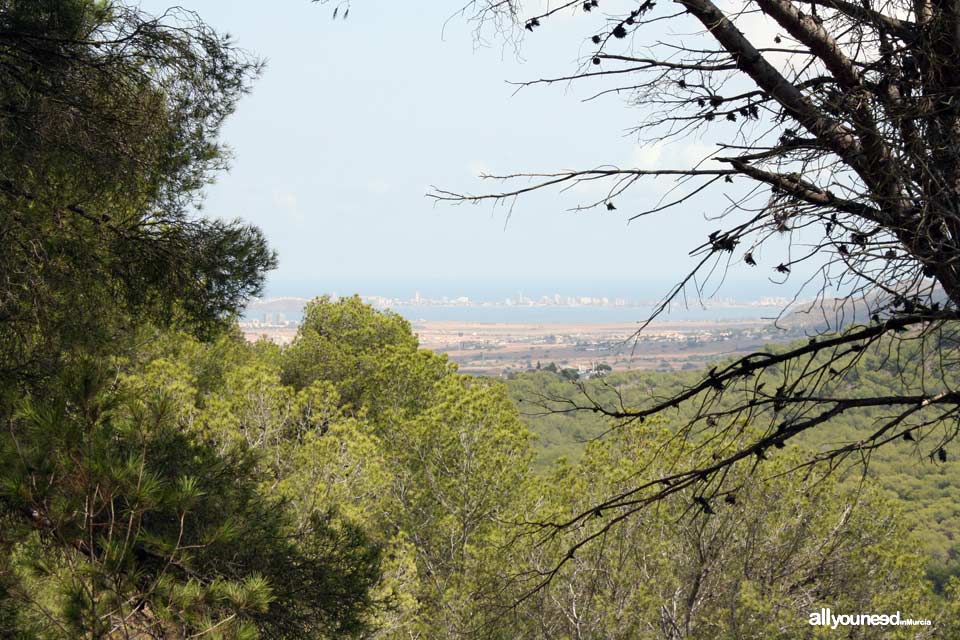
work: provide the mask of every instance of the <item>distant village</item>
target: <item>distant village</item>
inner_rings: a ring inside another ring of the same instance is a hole
[[[639,369],[663,371],[697,369],[714,360],[740,353],[762,349],[767,344],[804,338],[806,329],[799,325],[788,328],[778,327],[769,322],[756,320],[719,323],[713,326],[700,322],[680,322],[654,324],[638,334],[635,326],[596,324],[574,325],[540,325],[433,322],[414,323],[423,347],[448,354],[465,373],[505,376],[524,371],[543,369],[554,370],[574,379],[583,379],[604,375],[609,372]]]

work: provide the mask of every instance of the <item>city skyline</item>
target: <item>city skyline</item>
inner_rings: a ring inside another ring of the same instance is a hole
[[[441,305],[458,306],[480,305],[485,306],[605,306],[627,307],[642,306],[659,303],[660,299],[619,297],[588,295],[566,295],[556,292],[552,294],[528,295],[519,290],[515,297],[489,297],[462,295],[424,296],[417,289],[410,297],[383,295],[372,293],[356,293],[342,294],[335,291],[323,292],[313,296],[267,296],[253,299],[249,306],[256,306],[284,301],[304,303],[319,297],[328,296],[334,300],[355,295],[365,302],[374,306],[385,307],[390,305],[421,306]],[[701,301],[704,306],[723,306],[727,305],[780,307],[794,302],[798,302],[784,296],[761,296],[749,298],[740,298],[728,296],[715,296]]]

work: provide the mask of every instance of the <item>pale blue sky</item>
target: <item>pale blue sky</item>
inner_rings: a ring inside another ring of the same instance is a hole
[[[715,196],[628,226],[627,215],[663,192],[654,186],[617,201],[618,212],[567,213],[577,198],[551,192],[520,201],[508,222],[504,208],[435,205],[424,196],[430,185],[475,192],[496,186],[480,183],[477,173],[586,168],[607,163],[627,166],[651,160],[625,132],[642,114],[614,96],[584,104],[588,87],[534,87],[515,93],[507,81],[568,73],[588,50],[582,39],[602,22],[601,16],[563,17],[525,40],[521,60],[498,45],[476,49],[471,25],[450,16],[458,0],[409,3],[384,0],[355,0],[348,20],[331,21],[332,6],[296,0],[286,2],[186,0],[180,3],[222,32],[232,33],[239,45],[268,60],[266,70],[227,125],[223,135],[235,154],[232,170],[208,190],[207,215],[244,218],[261,226],[280,257],[280,268],[271,275],[267,293],[311,295],[325,291],[408,294],[416,289],[441,296],[490,292],[650,294],[682,274],[687,252],[719,224],[703,221],[704,212],[719,203]],[[741,267],[730,296],[765,285],[769,271],[748,273]],[[705,149],[709,141],[660,150],[659,163]],[[154,14],[169,6],[162,0],[150,0],[141,6]]]

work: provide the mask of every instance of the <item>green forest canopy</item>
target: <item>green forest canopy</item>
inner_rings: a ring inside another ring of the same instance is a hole
[[[873,453],[865,470],[858,458],[851,458],[836,474],[851,486],[859,483],[865,471],[868,485],[884,492],[917,524],[915,533],[928,557],[930,574],[939,587],[948,574],[960,575],[960,541],[956,538],[960,528],[960,458],[951,454],[944,462],[937,459],[929,445],[912,440],[880,449]],[[617,421],[609,420],[589,411],[556,411],[559,399],[582,399],[580,386],[561,374],[545,371],[513,374],[506,383],[524,421],[538,437],[535,467],[542,472],[562,458],[575,463],[583,456],[589,442],[617,431]],[[652,395],[669,396],[697,382],[702,374],[696,371],[671,373],[632,371],[614,373],[581,384],[591,397],[620,394],[628,406]],[[897,372],[884,357],[884,344],[864,354],[860,364],[846,379],[848,384],[861,387],[864,393],[878,394],[902,383]],[[796,448],[816,453],[822,437],[834,442],[854,442],[867,433],[886,412],[862,411],[836,420],[828,435],[809,433],[798,438]],[[690,414],[680,410],[675,413],[678,424],[684,422]]]
[[[546,373],[503,382],[461,375],[447,357],[420,349],[407,321],[350,299],[312,301],[293,345],[246,344],[233,320],[276,262],[260,231],[243,223],[200,220],[190,212],[204,186],[225,163],[218,130],[261,67],[189,12],[173,12],[160,21],[126,5],[88,0],[0,1],[0,234],[0,421],[0,636],[12,638],[255,638],[400,637],[555,638],[583,637],[790,638],[809,633],[808,614],[822,605],[849,612],[893,612],[935,620],[932,632],[949,639],[960,583],[950,576],[949,513],[940,499],[950,483],[890,458],[892,472],[861,487],[836,474],[822,479],[779,474],[801,459],[795,449],[774,450],[753,474],[744,464],[731,469],[725,499],[709,502],[694,490],[679,490],[646,513],[609,526],[629,510],[614,507],[602,516],[594,506],[638,480],[656,479],[673,466],[701,463],[707,441],[676,442],[671,422],[623,425],[603,440],[574,450],[569,435],[603,428],[587,421],[574,427],[522,417],[511,395],[548,390],[561,379]],[[643,379],[609,377],[638,394],[682,384],[682,378]],[[889,486],[922,503],[941,527],[931,527],[890,494]],[[561,530],[553,526],[586,509],[597,516]],[[545,464],[560,445],[580,460]],[[861,637],[913,636],[866,628]],[[930,562],[943,569],[933,582],[923,575]],[[934,533],[917,546],[924,526]]]
[[[41,445],[33,458],[6,448],[4,487],[68,477],[67,459],[85,461],[78,472],[111,489],[110,504],[138,517],[132,530],[120,519],[109,524],[133,542],[113,548],[106,527],[94,530],[95,545],[112,551],[97,558],[96,573],[74,574],[77,559],[93,559],[75,546],[57,547],[25,526],[7,565],[7,621],[25,636],[60,637],[47,627],[52,615],[61,629],[86,630],[83,611],[92,606],[105,621],[186,635],[220,623],[225,637],[323,637],[360,632],[380,637],[570,637],[577,632],[610,637],[665,637],[664,626],[683,627],[685,637],[751,638],[794,637],[806,630],[808,613],[821,605],[840,610],[905,610],[940,621],[949,619],[948,602],[923,575],[930,559],[918,541],[914,506],[900,503],[871,481],[863,489],[834,477],[809,483],[794,474],[762,481],[801,459],[791,448],[775,455],[758,475],[739,471],[736,497],[703,515],[689,492],[670,499],[647,516],[626,521],[595,543],[569,551],[606,522],[600,518],[557,537],[541,524],[564,519],[642,477],[659,477],[671,464],[701,455],[697,447],[671,445],[669,424],[632,425],[579,450],[579,462],[532,463],[550,434],[539,437],[524,424],[503,382],[460,375],[446,357],[419,349],[407,321],[348,298],[312,302],[295,343],[285,350],[263,341],[252,346],[230,331],[209,343],[172,330],[141,329],[137,357],[111,363],[120,380],[85,380],[98,455],[87,461],[84,444],[40,421],[53,407],[24,414]],[[78,480],[54,485],[45,501],[68,505],[77,499]],[[520,382],[548,385],[563,379],[550,373],[509,381],[511,394],[523,391]],[[132,597],[148,601],[138,616],[122,605]],[[103,591],[87,602],[83,584],[94,579]],[[162,571],[147,551],[170,558]],[[59,451],[54,460],[42,460],[40,451]],[[666,618],[661,604],[668,600],[676,605]],[[552,583],[533,590],[553,570]],[[186,514],[182,535],[177,514]]]

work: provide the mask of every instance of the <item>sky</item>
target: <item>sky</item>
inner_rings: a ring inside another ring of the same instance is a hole
[[[566,84],[518,89],[509,82],[570,73],[589,51],[584,39],[602,24],[602,16],[575,14],[560,17],[524,40],[519,51],[491,37],[486,46],[478,45],[473,25],[453,14],[458,0],[407,3],[385,0],[353,0],[348,20],[330,18],[334,5],[292,0],[283,3],[246,0],[182,0],[179,5],[195,12],[215,29],[233,35],[238,45],[266,61],[266,68],[222,133],[234,156],[231,170],[208,189],[204,215],[245,219],[261,227],[279,256],[279,268],[270,275],[266,294],[311,296],[326,292],[390,295],[463,295],[495,297],[523,291],[529,296],[547,293],[648,296],[666,289],[691,263],[686,253],[720,225],[704,219],[720,205],[715,196],[630,224],[629,214],[657,200],[667,187],[664,181],[643,186],[616,202],[617,211],[569,212],[580,201],[603,197],[601,191],[547,192],[517,201],[512,210],[487,204],[454,206],[435,203],[426,196],[433,186],[454,191],[479,193],[498,189],[478,174],[587,168],[607,164],[650,167],[689,162],[706,154],[710,141],[695,139],[660,148],[643,147],[628,131],[644,114],[616,96],[585,102],[594,87]],[[775,293],[765,273],[738,268],[720,294],[735,297]],[[149,0],[140,6],[155,15],[167,8],[168,2]]]

